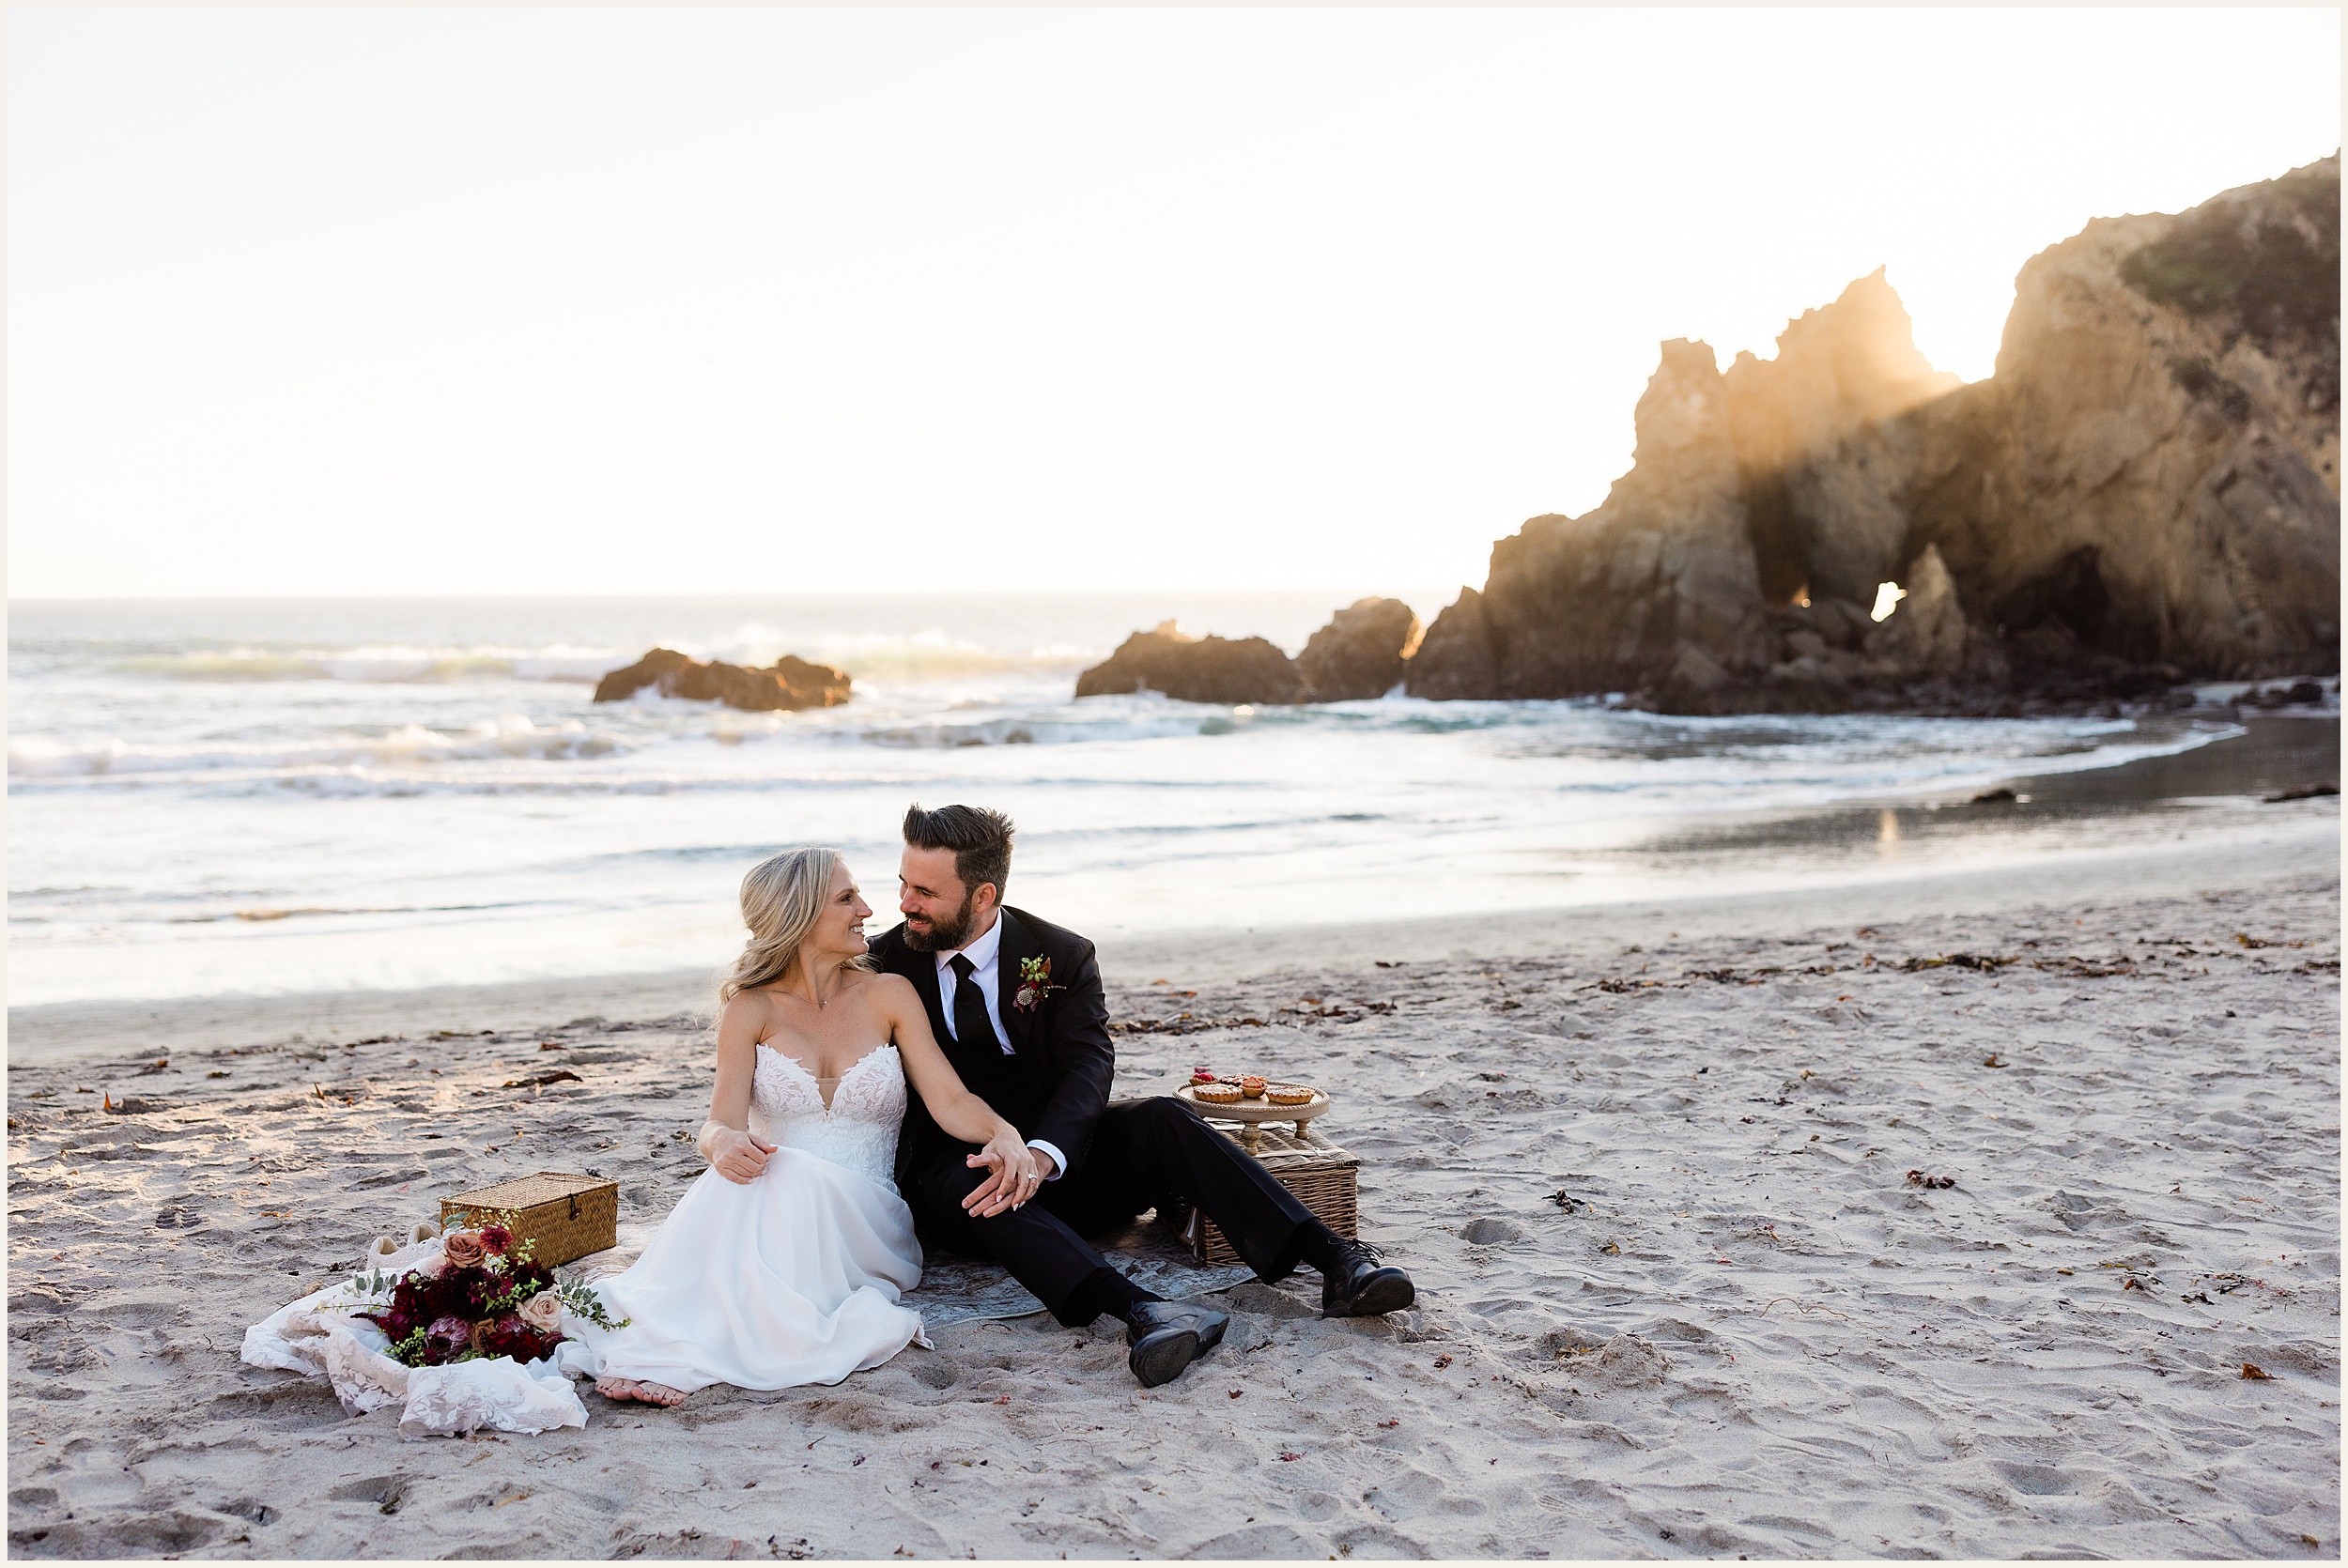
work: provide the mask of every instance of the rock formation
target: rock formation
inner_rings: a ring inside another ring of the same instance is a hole
[[[1768,609],[1806,594],[1801,547],[1815,492],[1874,500],[1864,469],[1811,474],[1803,460],[1847,448],[1861,434],[1957,386],[1956,378],[1934,371],[1916,349],[1906,312],[1879,270],[1788,327],[1769,362],[1744,354],[1723,374],[1706,345],[1671,341],[1636,410],[1634,464],[1599,509],[1579,518],[1539,516],[1496,546],[1486,590],[1440,615],[1408,677],[1413,695],[1528,698],[1625,690],[1697,711],[1756,705],[1753,687],[1790,656]],[[1845,509],[1875,525],[1868,554],[1888,566],[1860,586],[1864,565],[1846,571],[1846,598],[1869,598],[1902,558],[1905,522],[1887,500]],[[1860,668],[1857,658],[1791,670],[1777,683],[1807,706],[1836,699]],[[1809,630],[1829,649],[1851,652],[1858,629],[1846,624]]]
[[[1994,377],[1968,387],[1932,370],[1914,346],[1908,315],[1879,271],[1788,327],[1771,361],[1742,355],[1723,373],[1705,345],[1671,342],[1637,408],[1634,463],[1598,509],[1580,517],[1539,516],[1494,546],[1489,581],[1440,614],[1408,666],[1407,689],[1428,698],[1563,697],[1621,690],[1644,704],[1692,712],[1886,707],[1978,713],[2132,695],[2183,679],[2337,670],[2339,637],[2339,163],[2338,155],[2276,180],[2229,192],[2184,215],[2102,219],[2023,268]],[[1880,626],[1864,609],[1884,581],[1906,584],[1908,596]]]
[[[785,654],[771,668],[748,668],[721,661],[701,662],[675,651],[657,647],[632,665],[607,673],[598,684],[593,699],[597,702],[625,700],[645,686],[657,687],[662,695],[694,700],[715,700],[748,711],[792,711],[839,705],[850,700],[851,676],[840,669]]]
[[[1774,606],[1821,594],[1865,605],[1906,561],[1905,524],[1883,460],[1864,438],[1911,410],[1959,389],[1957,377],[1934,370],[1913,344],[1912,323],[1882,269],[1852,284],[1830,307],[1806,313],[1778,338],[1776,358],[1767,362],[1742,352],[1722,379],[1731,404],[1739,476],[1765,598]],[[1838,530],[1830,542],[1815,538],[1821,516],[1834,519]]]
[[[2340,631],[2340,161],[2337,155],[2274,180],[2227,192],[2183,215],[2101,219],[2024,266],[1993,377],[1970,386],[1932,368],[1914,346],[1910,319],[1880,269],[1788,326],[1769,361],[1743,353],[1723,372],[1705,344],[1670,341],[1636,408],[1634,462],[1590,514],[1535,517],[1494,546],[1487,582],[1441,612],[1413,653],[1416,622],[1397,601],[1366,600],[1339,613],[1292,665],[1271,643],[1140,633],[1078,683],[1077,695],[1147,688],[1210,701],[1280,702],[1381,695],[1398,668],[1410,695],[1435,699],[1553,698],[1620,692],[1635,704],[1685,713],[1874,709],[1981,714],[2044,711],[2142,697],[2187,679],[2337,671]],[[1887,583],[1906,592],[1880,625],[1869,607]]]
[[[1406,690],[1409,695],[1433,699],[1466,699],[1491,697],[1499,687],[1499,669],[1491,628],[1480,592],[1464,587],[1456,602],[1440,612],[1406,669]]]
[[[1402,601],[1371,596],[1339,611],[1313,636],[1295,661],[1265,638],[1192,638],[1169,620],[1149,633],[1133,633],[1109,659],[1079,675],[1076,697],[1153,691],[1182,700],[1274,705],[1377,698],[1399,685],[1423,632],[1415,613]]]
[[[1330,623],[1313,635],[1296,661],[1311,700],[1331,701],[1379,698],[1402,683],[1407,662],[1420,644],[1423,627],[1409,605],[1397,599],[1369,597],[1336,613]]]
[[[2278,180],[2229,192],[2182,216],[2104,219],[2025,265],[1993,377],[1919,413],[1902,486],[1915,543],[1938,543],[1970,611],[2038,662],[2161,662],[2201,675],[2248,677],[2337,668],[2339,627],[2339,364],[2340,173],[2338,156]]]
[[[1277,646],[1261,638],[1228,639],[1216,636],[1195,638],[1183,633],[1169,620],[1151,631],[1133,633],[1108,660],[1081,673],[1076,684],[1075,697],[1153,691],[1182,700],[1219,703],[1290,704],[1303,699],[1306,684],[1297,667]]]

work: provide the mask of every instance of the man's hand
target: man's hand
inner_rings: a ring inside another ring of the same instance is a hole
[[[707,1134],[707,1157],[712,1167],[726,1179],[746,1186],[763,1175],[769,1156],[777,1146],[766,1143],[750,1133],[719,1128]]]
[[[1034,1195],[1042,1182],[1041,1157],[1018,1139],[1015,1130],[1006,1129],[983,1148],[966,1158],[965,1164],[971,1168],[989,1167],[990,1176],[963,1200],[964,1208],[977,1218],[987,1218],[1018,1207]]]

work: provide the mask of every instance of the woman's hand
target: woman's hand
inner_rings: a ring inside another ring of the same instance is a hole
[[[971,1168],[988,1167],[992,1175],[964,1200],[964,1207],[975,1217],[987,1218],[1021,1207],[1037,1193],[1043,1178],[1038,1157],[1011,1124],[1001,1121],[987,1144],[965,1161]]]
[[[704,1154],[711,1167],[726,1179],[746,1186],[763,1175],[768,1158],[777,1146],[764,1142],[751,1133],[716,1126],[708,1130],[702,1141]]]

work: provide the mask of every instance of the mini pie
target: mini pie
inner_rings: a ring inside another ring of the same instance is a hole
[[[1195,1099],[1214,1104],[1229,1104],[1238,1102],[1243,1097],[1239,1086],[1215,1083],[1193,1085],[1192,1093]]]
[[[1272,1103],[1279,1105],[1301,1105],[1310,1103],[1315,1092],[1308,1087],[1290,1084],[1274,1084],[1267,1086],[1264,1097]]]
[[[1256,1075],[1246,1075],[1241,1079],[1240,1085],[1243,1095],[1249,1099],[1262,1098],[1268,1086],[1267,1080]]]
[[[1193,1084],[1213,1084],[1219,1081],[1217,1075],[1206,1069],[1201,1068],[1194,1071],[1190,1080]]]

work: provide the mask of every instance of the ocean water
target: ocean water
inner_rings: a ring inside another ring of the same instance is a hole
[[[1942,720],[1850,716],[1686,719],[1614,711],[1602,702],[1429,703],[1401,698],[1253,712],[1142,696],[1073,699],[1074,677],[1134,629],[1174,616],[1190,631],[1267,635],[1294,652],[1335,607],[1329,594],[1104,595],[14,604],[9,626],[9,976],[11,1003],[407,987],[717,966],[739,945],[733,898],[742,871],[766,853],[803,842],[838,844],[889,924],[899,821],[907,805],[965,801],[1006,809],[1021,826],[1010,899],[1096,935],[1495,911],[1646,895],[1678,873],[1638,847],[1705,820],[1870,801],[1952,797],[2016,773],[2094,768],[2198,746],[2218,731],[2181,720]],[[793,652],[851,669],[856,699],[823,713],[756,715],[655,697],[595,705],[593,681],[657,644],[751,663]]]

